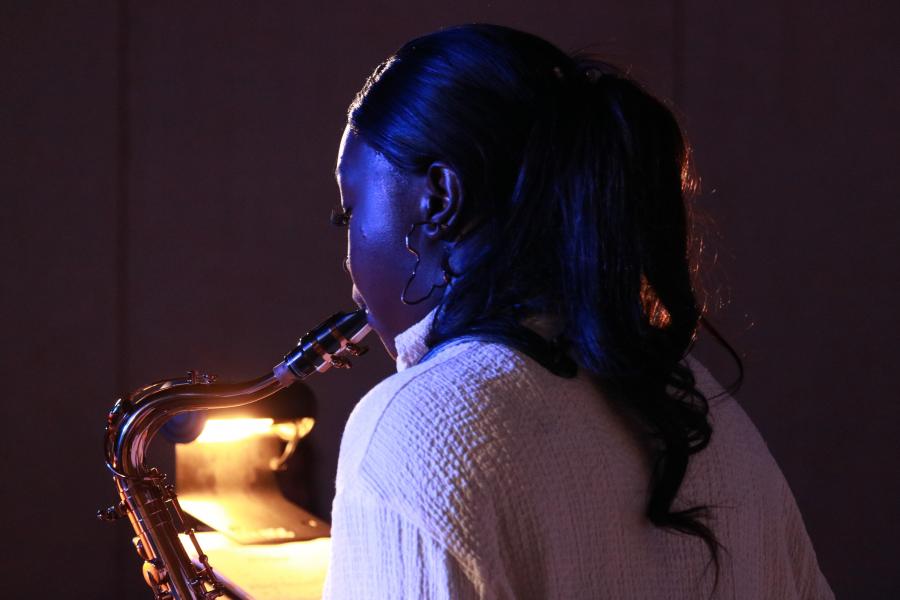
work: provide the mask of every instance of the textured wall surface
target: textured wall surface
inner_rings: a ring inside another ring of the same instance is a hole
[[[349,280],[341,269],[345,239],[327,223],[328,210],[340,201],[332,174],[345,109],[371,69],[406,39],[445,25],[474,21],[496,22],[532,31],[570,50],[592,43],[674,105],[689,135],[703,185],[697,208],[713,220],[707,246],[719,259],[705,279],[732,302],[713,317],[746,360],[747,382],[738,397],[758,425],[793,488],[827,577],[840,598],[888,597],[900,593],[896,562],[898,482],[892,462],[900,435],[892,372],[898,356],[897,189],[897,80],[897,5],[760,1],[738,8],[711,1],[521,4],[511,0],[359,3],[142,3],[124,1],[63,3],[3,2],[0,9],[0,228],[4,380],[2,447],[6,470],[2,487],[5,597],[142,598],[146,595],[126,524],[98,525],[92,513],[113,500],[113,487],[101,461],[104,414],[118,394],[152,380],[200,367],[235,381],[269,369],[301,334],[333,311],[351,307]],[[335,372],[309,382],[319,401],[319,420],[308,444],[303,480],[313,512],[328,517],[342,426],[357,399],[394,367],[373,336],[373,351],[351,372]],[[725,380],[734,375],[721,351],[704,339],[696,352]]]

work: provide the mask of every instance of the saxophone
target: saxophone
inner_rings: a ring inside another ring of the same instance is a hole
[[[166,421],[175,415],[191,411],[241,406],[258,401],[316,372],[324,372],[331,367],[346,368],[351,366],[347,355],[358,356],[368,350],[357,345],[371,330],[364,308],[350,313],[336,313],[301,338],[297,346],[270,372],[255,380],[232,384],[215,383],[215,376],[192,371],[184,378],[158,381],[138,389],[117,401],[108,414],[105,439],[106,465],[112,473],[119,500],[116,504],[96,514],[99,519],[107,521],[127,516],[136,534],[134,546],[143,562],[143,576],[157,600],[207,600],[222,596],[224,589],[198,544],[193,530],[186,525],[173,485],[166,482],[166,476],[155,467],[147,468],[143,462],[150,442]],[[187,534],[196,551],[201,566],[192,563],[178,535]]]

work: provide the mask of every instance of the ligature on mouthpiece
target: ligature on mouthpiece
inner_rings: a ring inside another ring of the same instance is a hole
[[[336,313],[327,319],[316,328],[302,336],[294,350],[286,355],[283,361],[274,367],[273,372],[278,380],[285,384],[304,378],[315,372],[324,372],[333,366],[339,368],[348,368],[352,365],[346,355],[359,356],[365,353],[368,349],[357,345],[371,330],[365,309],[360,309],[349,313]]]

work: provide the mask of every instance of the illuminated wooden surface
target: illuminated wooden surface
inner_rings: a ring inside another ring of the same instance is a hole
[[[321,596],[329,560],[331,539],[326,537],[305,541],[274,544],[240,545],[217,532],[203,532],[196,534],[201,547],[219,577],[229,586],[232,597],[238,600],[283,600],[288,598],[298,600],[319,600]],[[182,542],[192,558],[196,560],[196,553],[187,536],[181,536]]]

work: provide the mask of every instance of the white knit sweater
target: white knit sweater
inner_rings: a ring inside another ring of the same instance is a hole
[[[350,416],[341,443],[332,520],[332,555],[323,597],[329,599],[504,599],[579,598],[696,599],[709,598],[715,573],[702,540],[656,528],[644,517],[650,472],[646,452],[584,370],[574,380],[557,377],[525,355],[502,345],[469,340],[445,347],[422,364],[416,364],[427,350],[423,341],[435,312],[396,337],[398,373],[384,380],[363,397]],[[692,460],[674,508],[702,504],[714,506],[712,528],[725,549],[716,598],[764,599],[834,598],[820,569],[792,493],[755,427],[735,400],[724,395],[711,401],[712,442]],[[723,391],[701,364],[689,360],[701,388],[709,398]]]

